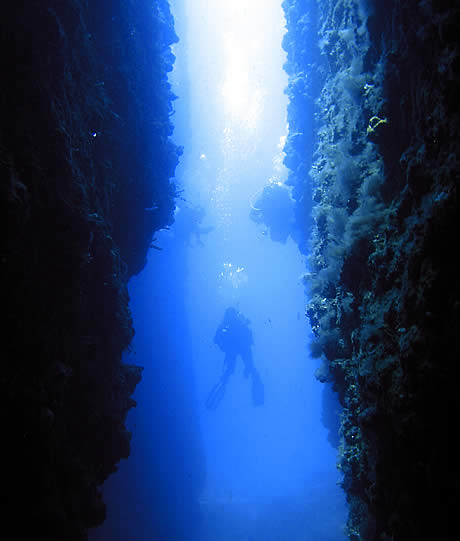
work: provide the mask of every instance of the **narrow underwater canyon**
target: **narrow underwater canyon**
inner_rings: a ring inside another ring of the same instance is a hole
[[[455,386],[460,303],[454,259],[458,225],[456,199],[459,164],[459,48],[457,42],[460,8],[448,1],[288,0],[278,3],[280,33],[264,46],[267,58],[284,48],[284,86],[259,99],[278,103],[286,117],[264,114],[241,92],[251,81],[236,78],[237,67],[214,58],[212,48],[192,56],[192,42],[217,29],[217,3],[190,4],[184,0],[118,1],[34,1],[3,8],[0,160],[3,215],[7,217],[1,248],[2,296],[5,308],[1,392],[3,487],[2,518],[22,540],[38,535],[51,540],[158,539],[207,541],[217,534],[226,539],[400,540],[448,537],[450,513],[456,501],[457,475],[449,457],[449,420],[458,410]],[[217,410],[204,416],[204,396],[220,375],[209,359],[223,360],[213,336],[226,308],[232,305],[251,320],[254,358],[246,380],[239,362]],[[246,138],[244,153],[231,145],[212,153],[201,149],[202,139],[234,143],[236,132],[214,127],[220,110],[212,98],[219,72],[228,66],[230,75],[222,90],[233,120],[237,112],[247,125],[259,110],[261,127]],[[253,407],[250,390],[257,373],[264,385],[265,404]],[[191,9],[203,9],[193,35],[185,25]],[[268,494],[271,504],[254,513],[248,501]],[[209,112],[195,108],[194,97],[209,92]],[[268,5],[260,8],[259,27],[269,35]],[[244,26],[247,11],[235,1],[231,15]],[[237,64],[251,63],[250,51],[234,47]],[[256,139],[268,149],[250,162]],[[324,499],[335,504],[321,509],[317,495],[327,486]],[[286,496],[294,490],[303,497],[294,504]],[[199,214],[208,194],[214,206]],[[275,213],[266,196],[277,192]],[[209,273],[215,263],[220,272],[213,283]],[[229,259],[216,260],[224,245]],[[204,73],[209,86],[197,85]]]

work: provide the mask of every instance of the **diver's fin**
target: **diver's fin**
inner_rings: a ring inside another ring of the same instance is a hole
[[[206,400],[205,405],[208,410],[215,410],[222,400],[225,394],[226,382],[221,378],[218,383],[212,388]]]
[[[260,406],[264,404],[264,386],[262,382],[258,373],[254,369],[252,376],[252,401],[254,406]]]

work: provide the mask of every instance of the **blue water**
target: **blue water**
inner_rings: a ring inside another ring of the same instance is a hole
[[[90,535],[93,540],[282,541],[339,541],[345,538],[342,529],[346,520],[346,505],[336,464],[336,453],[321,422],[323,386],[313,376],[319,362],[308,355],[309,326],[305,317],[305,296],[302,281],[306,261],[291,236],[285,243],[271,241],[269,228],[250,219],[251,208],[269,181],[283,184],[288,174],[282,163],[282,142],[287,133],[284,58],[281,46],[284,24],[280,1],[244,2],[191,2],[172,2],[180,43],[175,47],[176,67],[171,79],[176,94],[184,98],[176,103],[174,140],[185,148],[176,178],[182,195],[177,201],[176,224],[156,237],[155,244],[163,249],[151,251],[146,269],[129,284],[136,336],[125,361],[145,366],[144,375],[134,397],[139,403],[127,421],[133,433],[131,456],[107,482],[104,491],[109,513],[105,524]],[[225,354],[213,340],[227,307],[232,306],[251,322],[253,362],[265,389],[264,405],[254,405],[251,390],[251,374],[245,379],[242,359],[238,357],[221,401],[213,411],[205,407],[206,396],[222,375]]]

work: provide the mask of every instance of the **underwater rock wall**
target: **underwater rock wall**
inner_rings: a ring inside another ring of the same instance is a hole
[[[448,537],[449,506],[457,489],[446,489],[446,483],[458,484],[448,467],[449,413],[459,409],[455,385],[460,309],[459,286],[455,275],[454,248],[457,243],[456,186],[459,176],[459,47],[454,33],[460,22],[460,9],[449,2],[332,0],[312,1],[284,0],[288,31],[284,44],[288,52],[290,112],[285,164],[291,169],[290,183],[307,197],[297,197],[297,214],[312,215],[313,225],[304,234],[310,255],[305,280],[309,300],[306,311],[316,340],[311,349],[324,360],[319,377],[332,382],[343,407],[338,463],[350,507],[347,529],[351,540],[395,540]],[[319,93],[310,91],[309,75],[322,77]],[[305,34],[316,33],[316,43],[306,42]],[[316,47],[321,53],[310,60]]]
[[[315,103],[324,82],[325,71],[317,42],[317,11],[315,2],[298,2],[286,0],[282,3],[288,31],[284,35],[282,46],[287,53],[287,59],[283,67],[290,78],[285,92],[289,99],[287,114],[289,130],[284,149],[285,154],[284,163],[290,172],[286,184],[292,187],[292,197],[296,203],[294,209],[294,228],[301,233],[295,237],[301,252],[305,254],[308,252],[308,235],[305,233],[311,229],[312,192],[310,183],[305,181],[312,163],[315,140],[313,126],[315,122]]]
[[[2,367],[0,382],[2,441],[2,520],[14,530],[16,539],[30,538],[84,540],[88,529],[103,522],[106,510],[98,488],[130,451],[130,435],[124,424],[127,412],[136,404],[130,397],[141,377],[141,367],[122,364],[121,356],[134,336],[126,286],[129,277],[142,269],[155,231],[173,222],[175,189],[172,178],[181,150],[170,142],[173,95],[166,77],[174,61],[170,46],[177,39],[167,1],[39,1],[3,5],[0,53],[3,77],[0,102],[1,213],[8,218],[1,245],[2,305],[4,309]]]

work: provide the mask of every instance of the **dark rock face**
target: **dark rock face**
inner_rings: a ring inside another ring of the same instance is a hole
[[[181,151],[169,141],[173,96],[166,78],[174,60],[170,46],[176,39],[168,2],[87,2],[71,0],[16,3],[2,8],[0,55],[3,75],[0,103],[1,214],[8,218],[1,245],[2,304],[4,308],[2,367],[0,382],[2,437],[3,490],[2,519],[14,529],[16,539],[30,538],[84,540],[87,529],[104,521],[105,507],[98,488],[130,451],[130,435],[124,426],[127,411],[136,404],[130,397],[141,377],[142,368],[121,363],[121,353],[129,346],[133,333],[126,286],[129,277],[142,269],[154,232],[172,222],[175,188],[171,180]]]
[[[453,503],[457,489],[446,489],[450,479],[457,486],[448,465],[449,414],[458,410],[455,364],[460,356],[458,344],[460,295],[453,254],[458,228],[456,205],[460,120],[458,100],[459,51],[453,28],[459,28],[460,10],[447,2],[364,2],[353,0],[314,2],[284,1],[288,30],[284,43],[288,53],[290,129],[286,164],[292,169],[291,181],[298,193],[312,194],[310,199],[297,196],[298,214],[313,212],[313,227],[305,236],[310,238],[311,254],[306,281],[311,299],[306,309],[316,338],[315,351],[322,348],[324,363],[321,373],[323,381],[332,381],[342,404],[340,464],[350,507],[348,533],[351,540],[440,538],[448,535],[449,501]],[[316,135],[312,143],[306,143],[304,120],[313,116]],[[322,83],[317,92],[310,91],[309,72]],[[304,41],[314,30],[319,40],[312,46]],[[312,59],[316,46],[321,51]]]

